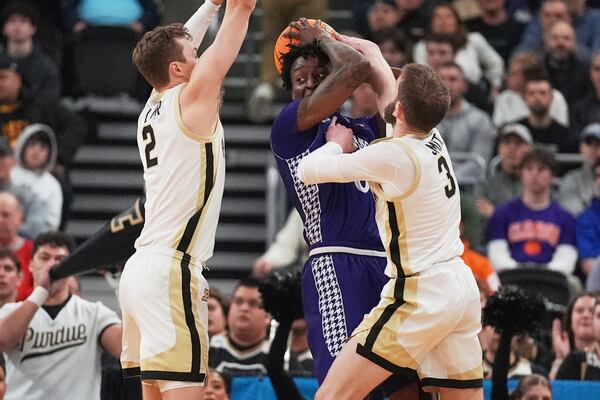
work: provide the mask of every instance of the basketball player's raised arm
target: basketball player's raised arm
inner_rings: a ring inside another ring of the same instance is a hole
[[[248,29],[249,20],[257,0],[228,0],[226,6],[224,17],[219,30],[213,43],[201,56],[194,67],[189,81],[182,90],[180,96],[180,103],[183,122],[196,134],[208,136],[212,134],[212,130],[205,128],[209,126],[214,126],[218,113],[222,84],[227,73],[238,55]]]
[[[303,98],[298,107],[297,116],[297,130],[303,131],[313,127],[339,109],[344,102],[351,96],[355,89],[369,79],[370,69],[370,64],[367,58],[351,47],[328,36],[327,32],[318,24],[313,26],[308,24],[304,18],[299,21],[290,24],[298,29],[298,33],[294,34],[299,38],[301,44],[311,43],[315,40],[319,40],[319,45],[330,59],[332,70],[318,86],[311,95]]]
[[[202,41],[210,24],[220,8],[223,0],[206,0],[190,18],[185,24],[185,25],[192,37],[192,42],[194,47],[198,48]]]
[[[358,51],[366,57],[370,61],[371,72],[368,81],[374,91],[377,95],[377,107],[382,120],[384,120],[386,107],[395,100],[396,92],[396,79],[391,68],[383,56],[378,45],[368,40],[343,35],[336,33],[334,38],[350,46]]]

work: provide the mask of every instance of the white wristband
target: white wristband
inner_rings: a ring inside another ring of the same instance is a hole
[[[38,285],[28,297],[27,300],[35,304],[39,307],[41,307],[47,299],[49,297],[49,293],[48,290]]]

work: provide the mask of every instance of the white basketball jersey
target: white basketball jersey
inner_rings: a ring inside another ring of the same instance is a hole
[[[213,133],[209,136],[200,138],[192,134],[182,121],[179,105],[179,93],[185,84],[181,84],[149,99],[139,118],[137,136],[138,146],[144,169],[144,177],[146,193],[145,214],[145,223],[141,234],[135,244],[136,249],[152,246],[168,247],[188,254],[203,263],[212,256],[224,185],[225,170],[223,129],[219,119],[214,126],[205,128]]]
[[[464,248],[459,237],[460,209],[460,193],[446,146],[439,132],[435,128],[425,140],[407,136],[400,138],[383,139],[398,145],[400,151],[406,152],[412,159],[416,168],[416,177],[413,184],[406,193],[398,197],[388,196],[379,184],[371,182],[371,187],[377,198],[376,218],[381,238],[388,254],[388,263],[386,274],[391,277],[402,275],[411,275],[429,268],[435,264],[451,261],[462,254]]]
[[[27,332],[17,347],[6,352],[7,360],[7,380],[8,388],[5,400],[44,400],[51,399],[74,400],[100,400],[101,374],[101,355],[100,336],[105,329],[111,325],[120,323],[118,315],[99,302],[95,303],[81,299],[77,296],[72,296],[53,320],[42,307],[37,311],[28,327]],[[4,318],[22,303],[9,303],[0,309],[0,318]]]

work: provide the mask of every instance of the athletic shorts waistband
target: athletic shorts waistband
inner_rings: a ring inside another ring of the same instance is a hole
[[[364,249],[342,246],[324,246],[311,249],[308,256],[330,253],[344,253],[349,254],[369,256],[376,257],[382,257],[386,259],[387,255],[385,251],[380,251],[368,249]]]
[[[186,254],[180,251],[170,247],[166,246],[145,246],[136,250],[136,253],[145,254],[154,254],[161,255],[179,260],[183,259]],[[190,259],[189,261],[190,265],[199,266],[206,268],[206,263],[188,254],[187,255]]]

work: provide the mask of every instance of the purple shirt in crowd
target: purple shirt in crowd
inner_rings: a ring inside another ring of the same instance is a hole
[[[502,239],[507,240],[512,258],[521,263],[529,262],[541,264],[546,264],[550,262],[558,245],[565,244],[576,247],[575,220],[570,214],[556,203],[552,201],[549,206],[542,210],[531,210],[519,198],[498,206],[490,220],[488,230],[488,241]]]

